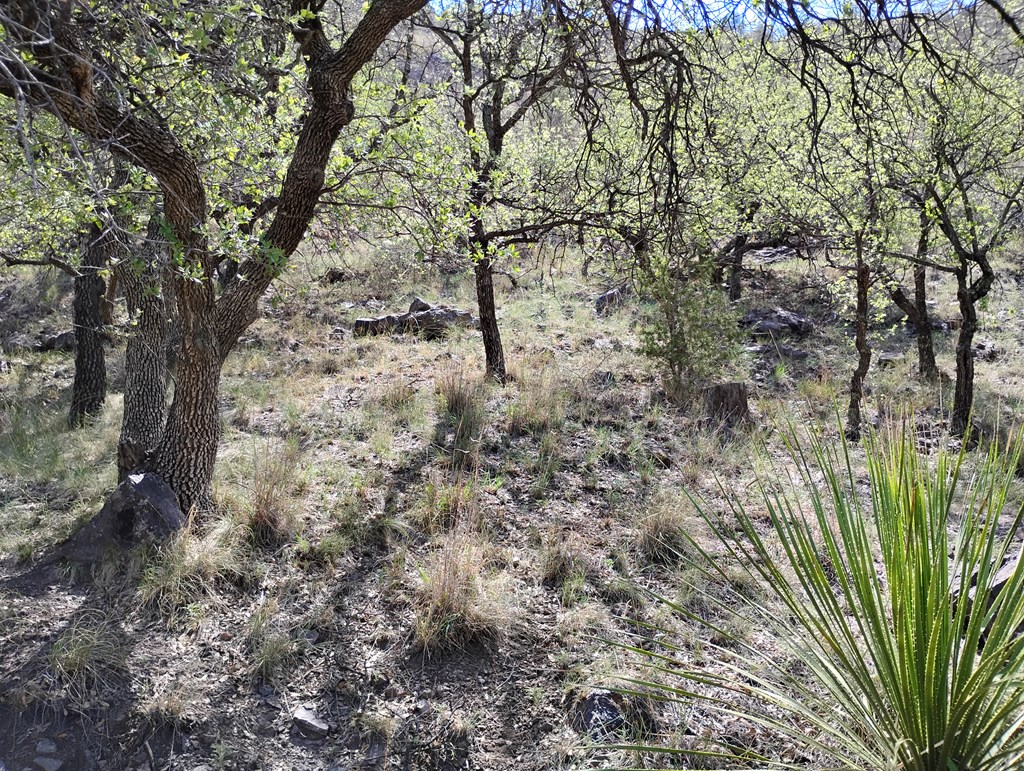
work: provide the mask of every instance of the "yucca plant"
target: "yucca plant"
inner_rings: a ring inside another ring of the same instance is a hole
[[[763,482],[759,491],[768,515],[759,521],[732,495],[725,513],[715,514],[704,501],[692,501],[714,535],[711,548],[692,539],[692,567],[710,587],[726,585],[727,571],[740,568],[763,587],[760,593],[704,594],[716,609],[710,621],[665,598],[658,598],[692,622],[711,627],[721,665],[717,673],[685,664],[685,650],[669,645],[656,654],[637,646],[630,649],[644,657],[650,677],[625,678],[626,689],[688,704],[699,699],[710,710],[749,719],[799,746],[813,767],[953,771],[1018,768],[1024,764],[1024,639],[1017,633],[1024,623],[1024,569],[1019,570],[996,592],[996,572],[1021,558],[1014,538],[1021,521],[1021,508],[1006,512],[1019,450],[993,448],[977,457],[941,452],[933,457],[921,457],[907,432],[867,438],[865,445],[870,493],[859,491],[849,447],[816,439],[799,441],[792,429],[787,433],[789,454],[798,472],[787,493],[773,482]],[[777,652],[728,632],[731,613],[750,619],[772,633],[783,651],[803,663],[798,673],[777,665]],[[741,766],[786,767],[787,763],[766,753],[745,756]],[[709,752],[737,759],[723,748]]]

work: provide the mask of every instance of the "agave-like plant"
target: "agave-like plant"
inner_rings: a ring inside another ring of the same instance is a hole
[[[1006,510],[1019,452],[995,447],[977,457],[943,452],[923,457],[906,431],[865,440],[870,495],[859,489],[848,445],[813,438],[800,441],[792,428],[786,434],[789,453],[799,472],[799,494],[766,481],[759,487],[771,526],[758,525],[735,495],[722,515],[702,501],[692,501],[716,537],[711,548],[692,538],[693,566],[710,582],[726,583],[737,566],[764,587],[762,593],[740,592],[726,599],[707,592],[722,614],[736,613],[770,629],[781,648],[804,663],[800,674],[781,668],[764,647],[731,633],[728,623],[710,621],[663,597],[675,612],[714,629],[714,639],[727,641],[718,673],[686,664],[684,651],[670,647],[663,653],[631,648],[645,658],[652,676],[625,679],[625,690],[689,704],[700,698],[708,709],[746,718],[790,739],[826,767],[934,771],[976,771],[1024,767],[1024,636],[1024,569],[1016,570],[997,592],[996,573],[1020,560],[1017,534],[1023,509]],[[762,765],[784,767],[786,763],[761,757]]]

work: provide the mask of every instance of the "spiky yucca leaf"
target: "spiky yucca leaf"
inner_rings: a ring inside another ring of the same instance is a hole
[[[1012,541],[1023,516],[1019,507],[1003,521],[1018,452],[994,448],[976,460],[969,480],[965,453],[922,458],[906,434],[866,440],[869,495],[860,495],[848,447],[811,439],[801,443],[792,429],[787,435],[789,452],[799,475],[800,496],[765,481],[759,489],[770,522],[767,534],[736,498],[727,494],[729,512],[717,515],[704,501],[692,501],[716,537],[713,550],[690,538],[694,553],[703,557],[692,564],[710,582],[726,583],[730,562],[761,583],[764,594],[738,593],[724,601],[706,592],[719,617],[737,614],[767,628],[783,649],[803,663],[806,671],[799,676],[779,667],[765,647],[730,634],[728,625],[708,620],[665,598],[658,598],[678,614],[710,628],[728,647],[718,647],[722,667],[715,673],[686,663],[686,651],[669,645],[663,655],[631,647],[646,660],[651,678],[626,678],[627,687],[691,705],[696,698],[713,711],[746,718],[782,735],[828,767],[928,771],[974,771],[1015,768],[1024,763],[1024,639],[1015,633],[1024,625],[1024,569],[1017,570],[991,603],[986,603],[1001,565],[1021,558]],[[787,763],[762,757],[763,764],[782,768]],[[965,595],[978,598],[977,602],[956,601]]]

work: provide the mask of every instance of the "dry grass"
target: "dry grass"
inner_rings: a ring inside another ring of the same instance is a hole
[[[414,597],[415,619],[415,643],[427,655],[461,649],[478,642],[495,640],[503,635],[508,623],[508,614],[496,601],[484,577],[486,567],[482,547],[471,542],[464,534],[456,533],[445,538],[441,546],[420,571],[420,582]]]
[[[692,558],[693,549],[686,534],[694,527],[694,518],[689,504],[685,496],[662,493],[656,495],[648,510],[638,517],[636,525],[636,546],[639,553],[649,564],[666,565],[673,565]]]
[[[170,617],[192,603],[212,595],[217,583],[224,580],[239,580],[245,577],[246,566],[252,566],[245,554],[243,534],[229,516],[214,523],[206,532],[200,532],[192,521],[157,551],[143,569],[138,589],[142,603],[156,607],[162,613]]]
[[[280,675],[285,666],[296,650],[296,645],[280,612],[278,600],[272,597],[263,596],[249,621],[245,636],[246,647],[250,658],[250,669],[259,680],[272,681]]]
[[[566,390],[560,381],[556,368],[544,359],[532,356],[513,368],[516,393],[506,406],[507,431],[514,436],[525,434],[541,434],[559,428],[565,421]]]
[[[456,471],[452,480],[442,471],[432,469],[424,486],[422,502],[416,514],[416,524],[429,537],[445,531],[462,528],[477,531],[482,527],[482,516],[476,478],[461,471]]]
[[[454,366],[443,371],[435,380],[435,389],[439,397],[443,421],[439,428],[443,430],[446,439],[449,431],[453,433],[451,448],[454,466],[471,467],[475,465],[480,441],[486,423],[486,385],[478,376],[470,375],[462,366]]]
[[[92,689],[103,684],[105,679],[125,666],[125,656],[123,643],[112,619],[98,610],[87,610],[78,614],[54,643],[48,657],[50,669],[58,683],[65,688],[72,697],[81,699]]]
[[[300,514],[298,503],[293,496],[299,455],[298,444],[294,439],[283,442],[268,441],[254,446],[252,496],[242,511],[242,522],[248,529],[255,543],[265,546],[277,544],[290,538],[297,531]]]

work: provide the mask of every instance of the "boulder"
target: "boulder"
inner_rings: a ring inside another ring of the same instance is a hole
[[[111,547],[123,547],[146,543],[160,543],[185,525],[186,519],[175,494],[162,478],[152,473],[130,474],[108,498],[100,512],[68,539],[58,550],[58,556],[77,562],[94,562],[102,558]]]
[[[405,333],[417,334],[428,340],[443,338],[452,327],[478,328],[479,322],[472,314],[466,311],[441,305],[434,307],[417,297],[413,301],[408,312],[372,318],[355,319],[353,330],[355,336],[360,336]]]
[[[766,336],[789,335],[803,337],[813,332],[813,324],[807,317],[779,307],[769,309],[753,310],[744,315],[740,321],[740,325],[746,328],[753,336]]]
[[[598,296],[595,301],[595,310],[598,315],[603,315],[621,304],[631,293],[631,287],[628,283],[607,291]]]
[[[301,733],[310,738],[322,738],[326,737],[329,731],[329,727],[327,723],[318,717],[313,710],[303,706],[299,706],[293,713],[293,724]]]
[[[36,350],[41,352],[52,351],[58,351],[71,352],[75,350],[76,346],[76,340],[75,333],[69,330],[45,338],[36,346]]]

